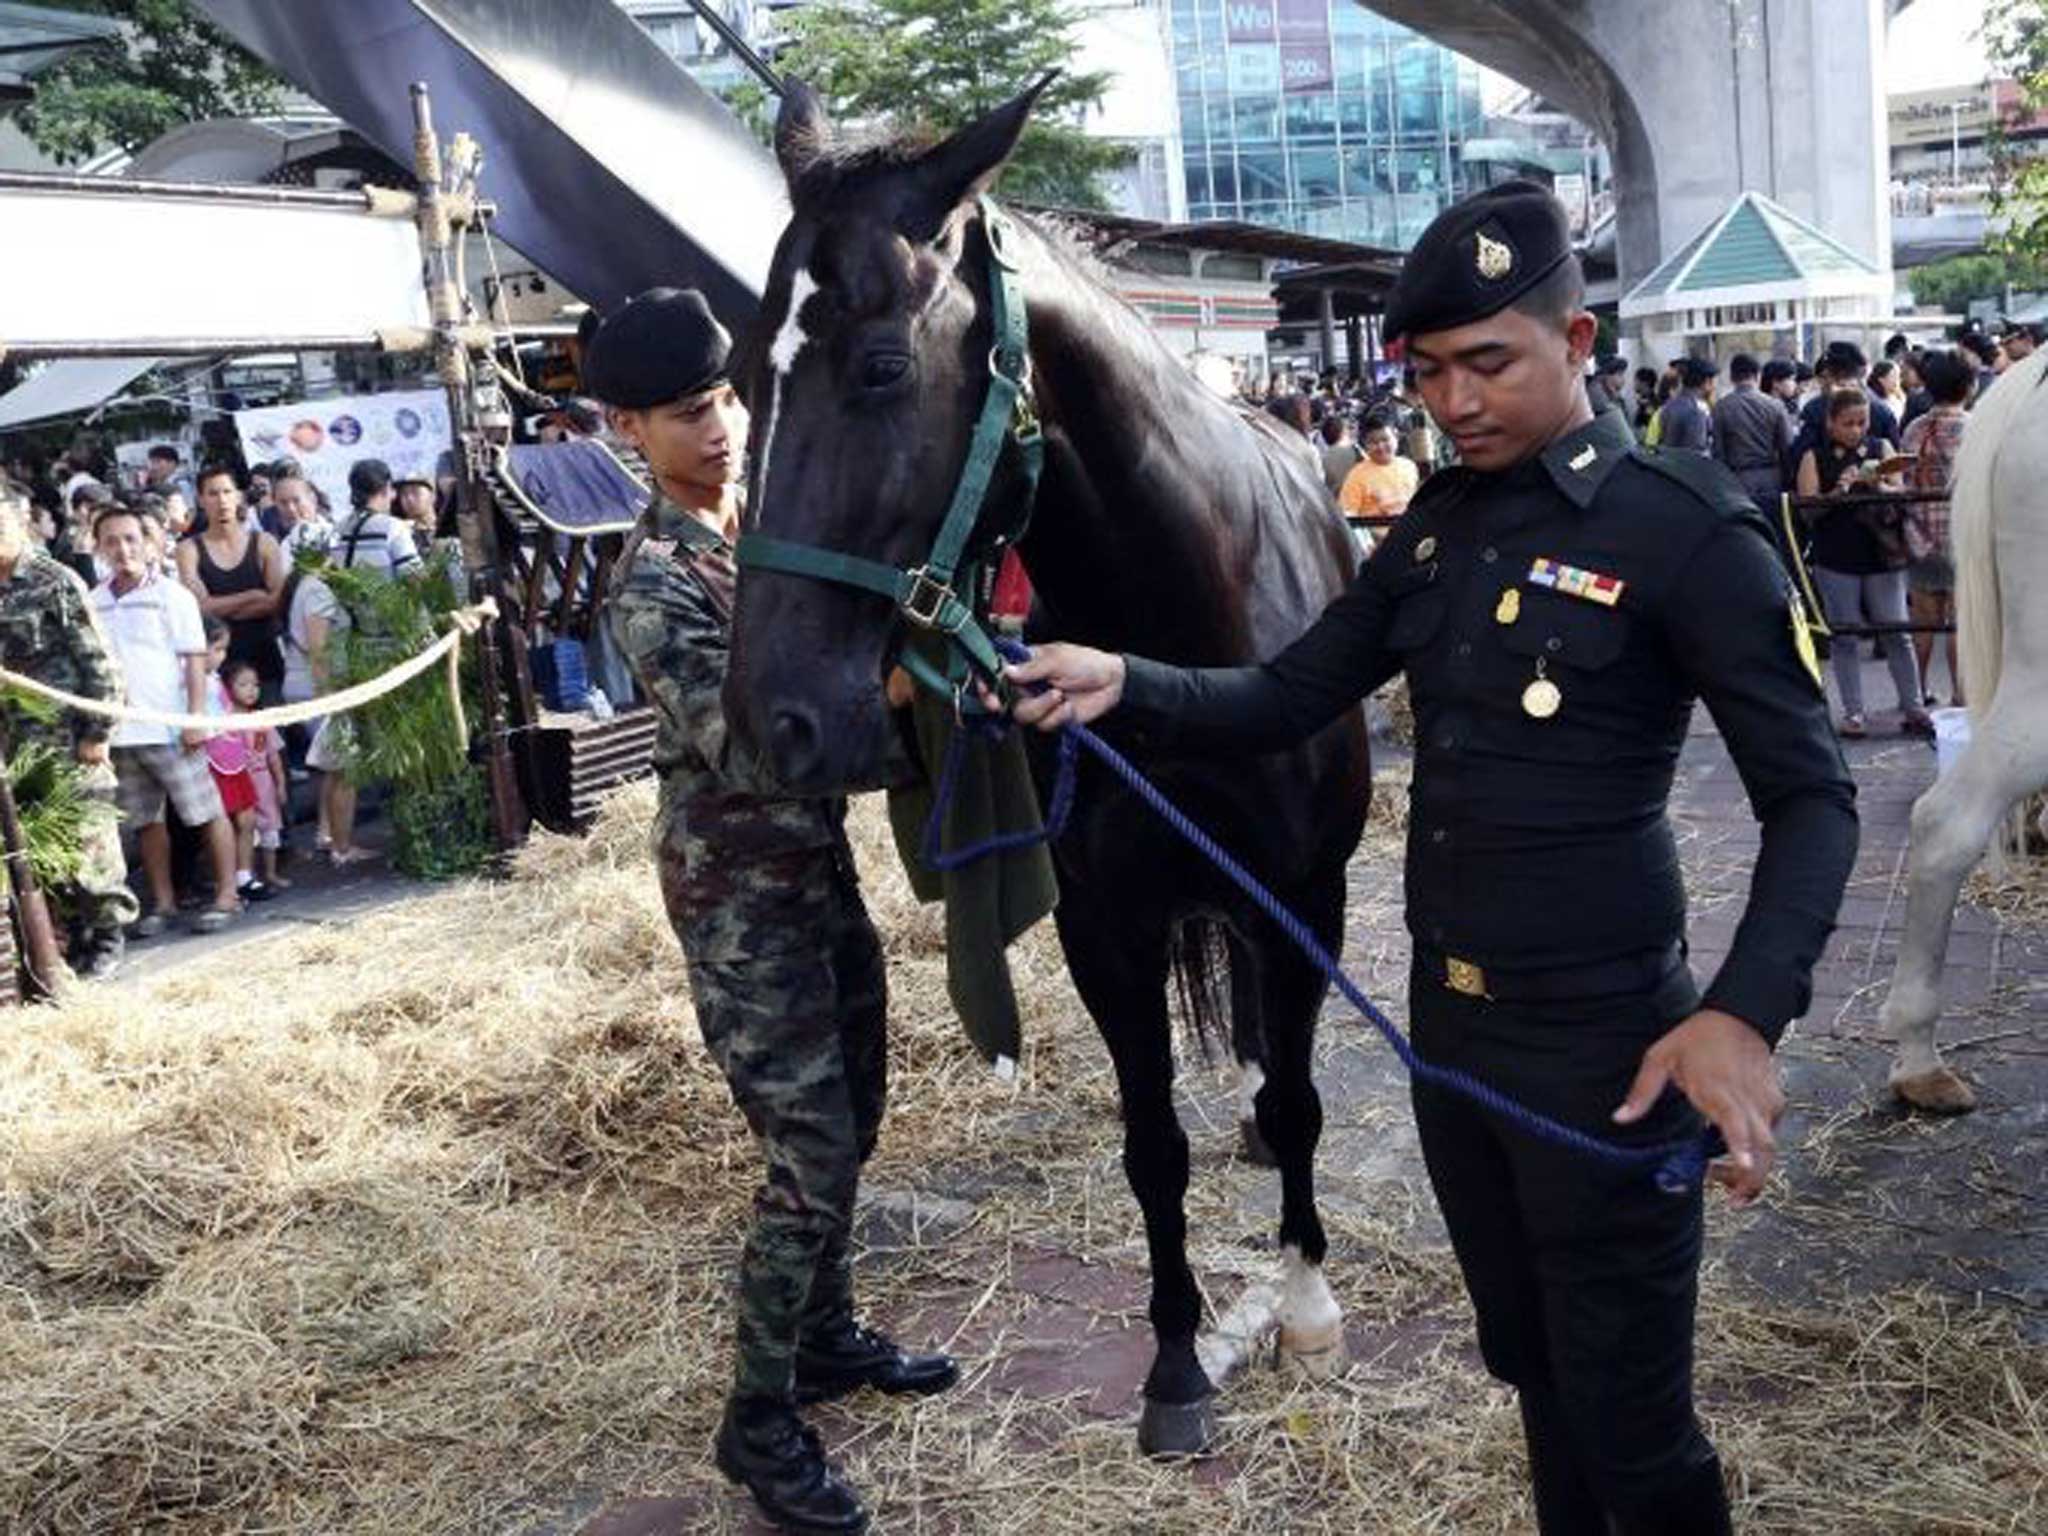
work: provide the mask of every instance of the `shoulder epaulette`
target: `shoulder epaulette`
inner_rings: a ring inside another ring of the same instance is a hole
[[[1631,448],[1628,458],[1648,471],[1680,486],[1708,508],[1726,517],[1756,517],[1761,515],[1752,498],[1732,472],[1719,462],[1705,455],[1683,450],[1665,450],[1638,444]]]

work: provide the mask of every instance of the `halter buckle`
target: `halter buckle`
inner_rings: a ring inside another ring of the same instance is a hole
[[[931,576],[928,567],[920,566],[908,571],[909,585],[899,601],[899,608],[910,622],[923,629],[956,633],[960,625],[944,626],[941,621],[945,606],[957,596],[950,584]]]

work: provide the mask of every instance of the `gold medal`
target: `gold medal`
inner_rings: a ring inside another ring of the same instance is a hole
[[[1519,588],[1510,586],[1502,591],[1495,613],[1496,623],[1506,626],[1515,624],[1519,617],[1521,602]]]
[[[1521,702],[1525,713],[1534,719],[1546,720],[1556,715],[1561,706],[1562,698],[1560,688],[1546,677],[1544,660],[1538,658],[1536,678],[1524,689]]]

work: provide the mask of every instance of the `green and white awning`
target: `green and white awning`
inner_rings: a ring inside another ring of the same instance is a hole
[[[1621,300],[1620,315],[1627,319],[1737,305],[1766,305],[1789,301],[1890,295],[1892,275],[1838,240],[1758,192],[1745,192],[1723,213],[1631,289]]]

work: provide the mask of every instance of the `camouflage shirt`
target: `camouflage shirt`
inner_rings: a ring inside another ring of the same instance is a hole
[[[729,734],[721,701],[728,660],[736,572],[731,545],[699,520],[659,494],[629,534],[612,577],[605,614],[609,632],[658,715],[653,764],[660,776],[660,814],[656,832],[665,896],[684,948],[699,959],[731,959],[779,953],[819,942],[831,898],[829,875],[835,852],[846,859],[842,798],[792,798],[780,793],[764,767]]]
[[[32,546],[24,550],[9,576],[0,580],[0,667],[81,696],[116,702],[123,695],[119,668],[92,614],[85,585],[70,568]],[[67,746],[107,741],[112,722],[102,717],[65,710],[61,726]],[[10,736],[51,736],[54,731],[19,708],[1,707]]]

